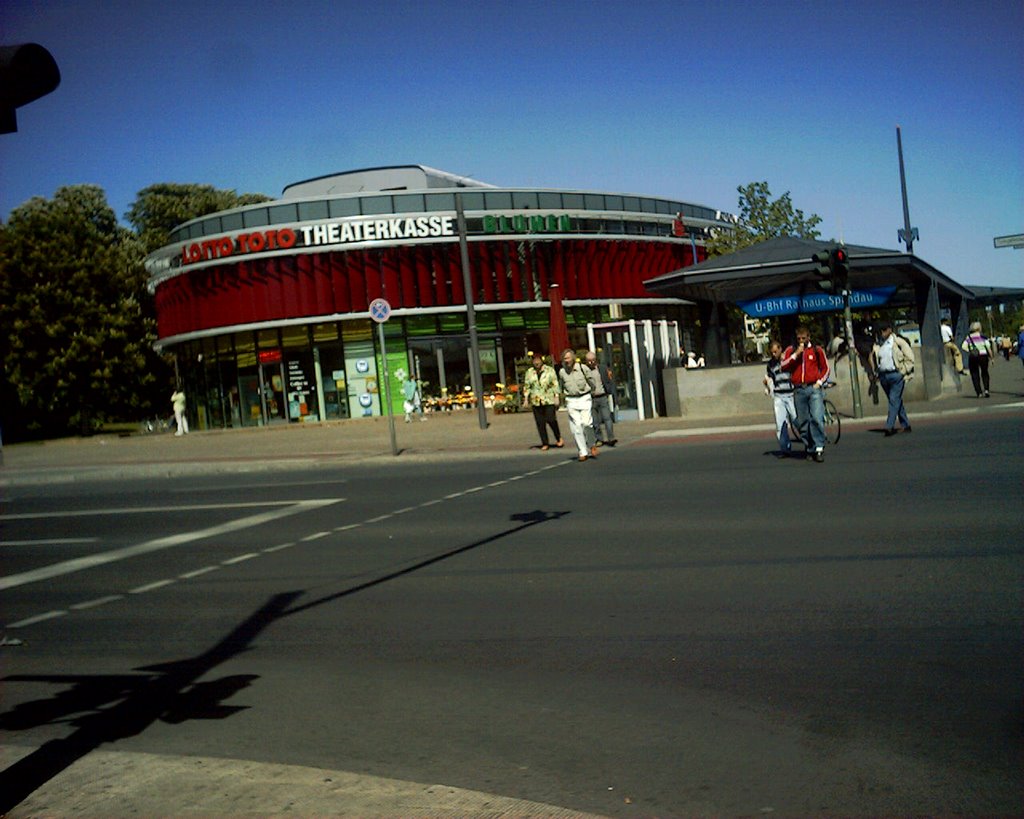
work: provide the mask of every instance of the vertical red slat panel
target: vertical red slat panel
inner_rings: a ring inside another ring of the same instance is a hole
[[[549,286],[552,280],[547,251],[550,245],[544,242],[532,242],[530,252],[530,259],[536,285],[539,290],[539,299],[547,302]]]
[[[492,268],[495,272],[496,298],[498,302],[510,302],[509,275],[504,243],[487,243],[489,250],[489,256],[491,260]]]
[[[460,252],[458,244],[450,243],[443,246],[447,278],[450,283],[451,299],[451,305],[464,305],[466,301],[465,292],[463,284]]]
[[[354,250],[345,254],[345,258],[348,276],[348,283],[350,295],[350,312],[360,312],[368,309],[368,301],[366,295],[365,251],[359,250]]]
[[[451,304],[450,294],[446,283],[447,269],[446,249],[442,246],[432,244],[429,248],[429,258],[436,297],[435,301],[436,305],[442,306]]]
[[[398,267],[399,265],[397,256],[399,251],[397,248],[386,248],[379,251],[379,261],[383,283],[381,296],[387,299],[393,307],[402,305],[402,294]]]
[[[348,275],[345,261],[346,253],[334,252],[328,254],[330,273],[330,282],[334,312],[344,313],[350,311],[351,297],[348,284]]]
[[[399,306],[413,308],[418,306],[415,270],[415,254],[416,248],[412,246],[401,246],[395,249],[399,271],[401,286],[401,297]]]
[[[426,307],[435,305],[435,293],[431,277],[430,247],[421,245],[415,245],[410,248],[415,266],[416,290],[416,303],[420,306]]]
[[[495,300],[494,271],[486,243],[479,242],[470,244],[471,274],[475,291],[474,295],[479,299],[479,303],[493,304]]]

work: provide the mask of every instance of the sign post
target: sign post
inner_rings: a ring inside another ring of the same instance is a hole
[[[384,403],[388,417],[390,438],[393,456],[397,456],[399,452],[397,446],[395,424],[391,404],[390,378],[388,370],[387,351],[385,346],[384,325],[391,313],[391,307],[388,301],[382,298],[376,298],[369,305],[370,318],[378,324],[378,335],[382,366],[381,376],[384,384]]]

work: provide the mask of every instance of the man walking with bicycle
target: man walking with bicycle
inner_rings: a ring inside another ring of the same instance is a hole
[[[820,346],[811,344],[809,327],[800,324],[796,329],[796,345],[788,347],[782,355],[781,369],[789,373],[794,390],[794,400],[797,416],[797,427],[809,455],[817,463],[825,461],[823,451],[826,440],[825,431],[823,386],[829,379],[830,369],[824,349]]]

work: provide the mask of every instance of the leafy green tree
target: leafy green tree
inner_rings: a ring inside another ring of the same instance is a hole
[[[815,214],[805,217],[803,211],[794,208],[788,191],[776,199],[772,200],[768,182],[762,181],[738,187],[739,197],[738,201],[739,215],[738,221],[732,229],[719,229],[708,242],[708,250],[710,257],[734,252],[766,240],[787,236],[809,239],[818,239],[821,233],[816,229],[823,219]]]
[[[144,246],[133,233],[120,225],[101,188],[87,185],[60,188],[52,200],[35,197],[13,211],[7,224],[0,227],[0,355],[4,367],[3,412],[6,438],[93,431],[106,420],[136,418],[152,409],[148,396],[161,376],[166,377],[165,365],[152,348],[156,324],[145,306]]]
[[[270,201],[269,197],[259,194],[248,193],[239,195],[234,190],[220,190],[208,185],[167,183],[158,183],[141,190],[124,217],[134,227],[148,254],[168,243],[169,233],[177,226],[192,219],[212,213],[244,205]]]

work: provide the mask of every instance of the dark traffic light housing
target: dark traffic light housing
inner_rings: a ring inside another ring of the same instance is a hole
[[[12,133],[17,131],[16,109],[55,90],[60,82],[60,71],[52,55],[42,46],[32,43],[9,46],[0,46],[0,133]]]
[[[813,265],[813,272],[818,278],[818,286],[823,290],[829,292],[846,289],[849,281],[849,259],[847,250],[842,246],[830,249],[823,249],[816,252],[811,258]]]

